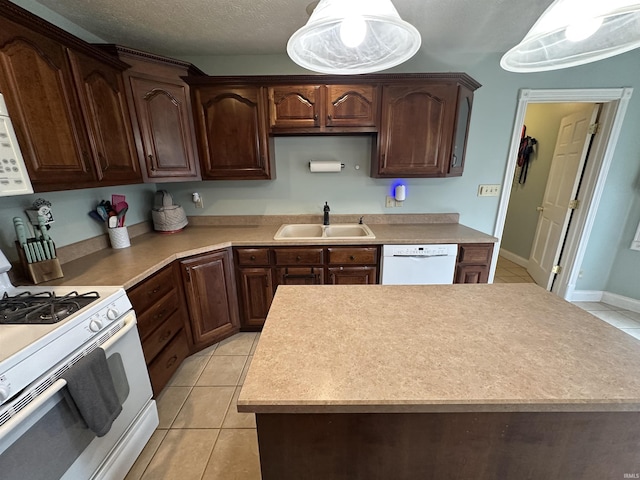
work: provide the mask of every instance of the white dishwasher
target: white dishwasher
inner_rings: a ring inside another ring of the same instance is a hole
[[[416,285],[439,284],[453,284],[457,252],[457,244],[435,244],[433,245],[383,245],[383,252],[381,270],[381,284],[386,285]]]

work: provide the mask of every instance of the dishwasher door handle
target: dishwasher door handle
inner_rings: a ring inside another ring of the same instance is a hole
[[[423,258],[444,257],[451,256],[453,256],[448,254],[444,253],[446,254],[442,254],[422,255],[392,255],[392,257],[397,258],[419,258],[417,259]]]

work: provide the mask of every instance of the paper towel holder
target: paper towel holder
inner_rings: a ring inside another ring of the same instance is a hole
[[[310,172],[315,173],[336,173],[340,172],[345,168],[345,164],[338,161],[315,161],[311,160],[313,161],[309,161],[309,166]]]

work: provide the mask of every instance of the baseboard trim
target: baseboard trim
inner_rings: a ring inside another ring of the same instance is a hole
[[[500,248],[499,255],[515,263],[524,268],[528,268],[528,260],[502,248]]]
[[[608,292],[603,292],[602,301],[608,304],[628,310],[640,313],[640,300],[635,299],[612,293]]]
[[[578,290],[573,292],[567,300],[573,302],[603,302],[619,308],[640,313],[640,300],[639,300],[605,291],[598,291]]]
[[[602,291],[574,290],[571,295],[567,300],[573,302],[598,302],[602,301],[604,292]]]

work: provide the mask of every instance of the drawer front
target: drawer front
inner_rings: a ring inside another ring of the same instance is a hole
[[[345,265],[350,264],[373,265],[377,264],[377,248],[369,247],[365,248],[359,247],[330,247],[328,250],[328,263],[331,265]]]
[[[132,304],[138,315],[142,313],[148,308],[155,303],[169,292],[174,289],[174,273],[172,268],[169,267],[162,270],[129,291],[128,296]]]
[[[269,265],[269,250],[266,248],[243,248],[241,249],[236,249],[236,256],[238,265],[242,266],[265,265]]]
[[[183,328],[173,339],[159,355],[149,364],[148,369],[152,385],[154,395],[157,396],[167,383],[173,374],[178,368],[183,360],[189,355],[189,348],[185,331]]]
[[[323,263],[323,248],[318,248],[298,249],[292,248],[294,249],[276,249],[274,250],[276,261],[276,265],[319,265]]]
[[[163,322],[171,316],[181,305],[179,300],[177,291],[173,290],[158,302],[142,313],[138,315],[138,328],[142,341],[150,334]]]
[[[486,264],[490,263],[492,254],[493,246],[492,244],[483,244],[467,245],[461,244],[459,247],[457,263],[462,264]]]
[[[151,362],[183,327],[184,325],[184,311],[179,311],[172,315],[148,336],[142,343],[145,360],[147,364]]]

